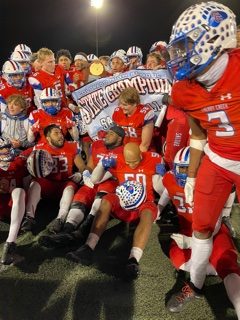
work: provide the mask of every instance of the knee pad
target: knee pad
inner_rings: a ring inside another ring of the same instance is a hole
[[[87,213],[87,208],[85,204],[81,203],[82,202],[74,201],[76,202],[72,202],[70,207],[70,211],[72,209],[80,209],[83,213],[85,217]]]

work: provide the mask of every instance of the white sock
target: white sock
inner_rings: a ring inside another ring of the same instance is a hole
[[[143,254],[143,250],[137,247],[132,247],[130,254],[129,259],[133,257],[138,261],[136,262],[139,262]]]
[[[82,222],[84,218],[84,214],[81,209],[73,208],[69,211],[66,221],[66,222],[70,223],[74,225],[76,227]]]
[[[15,188],[12,192],[12,199],[13,203],[11,213],[11,219],[9,232],[8,237],[6,241],[9,242],[16,242],[17,237],[19,230],[25,211],[25,193],[24,189],[20,188]]]
[[[190,273],[190,277],[191,281],[194,285],[196,288],[201,289],[203,286],[205,279],[206,275],[207,267],[212,250],[212,237],[208,239],[200,239],[196,238],[193,234],[192,239],[192,251],[191,256]]]
[[[235,309],[235,310],[239,320],[240,318],[240,277],[239,275],[235,273],[231,273],[225,277],[223,281],[226,289],[227,294]]]
[[[41,188],[39,184],[35,181],[31,182],[28,192],[26,210],[26,215],[31,217],[34,218],[35,216],[35,212],[38,204],[41,198]]]
[[[102,199],[100,198],[96,198],[93,203],[91,209],[90,213],[88,213],[94,216],[96,215],[96,213],[99,209]]]
[[[65,221],[66,218],[68,214],[69,210],[74,194],[74,190],[72,186],[69,186],[64,189],[60,202],[60,206],[57,218],[62,219],[60,220]]]
[[[93,250],[94,250],[100,238],[99,236],[93,233],[90,233],[87,239],[86,244]]]

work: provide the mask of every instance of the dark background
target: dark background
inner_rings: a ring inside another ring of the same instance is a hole
[[[16,45],[20,43],[24,43],[31,47],[32,51],[36,51],[41,47],[47,47],[51,49],[55,52],[61,48],[68,48],[74,56],[79,50],[88,53],[96,53],[96,9],[90,6],[90,0],[0,0],[0,18],[1,50],[0,59],[1,65],[10,55]],[[109,55],[115,50],[121,48],[127,50],[129,46],[136,45],[142,48],[144,55],[148,53],[150,47],[155,41],[162,40],[168,41],[171,32],[171,28],[180,13],[192,4],[200,1],[180,0],[104,0],[104,6],[98,12],[99,55],[107,54]],[[237,16],[237,21],[239,24],[240,0],[225,0],[227,1],[220,0],[219,2],[229,6],[234,11]]]

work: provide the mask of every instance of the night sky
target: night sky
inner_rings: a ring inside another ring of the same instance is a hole
[[[96,9],[90,7],[90,0],[0,0],[1,56],[0,54],[1,65],[10,55],[16,45],[20,43],[24,43],[31,47],[33,53],[42,47],[47,47],[51,49],[55,52],[62,48],[68,48],[74,56],[79,51],[85,51],[87,54],[96,52]],[[140,46],[146,56],[150,47],[155,41],[161,40],[168,41],[172,26],[180,13],[190,5],[200,1],[180,0],[105,0],[103,8],[98,13],[99,55],[111,54],[115,50],[121,48],[127,50],[129,46],[135,45]],[[240,23],[240,0],[225,0],[218,1],[228,6],[233,10],[237,16],[237,22]]]

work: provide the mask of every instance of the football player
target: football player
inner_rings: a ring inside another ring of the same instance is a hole
[[[193,204],[193,229],[189,289],[194,296],[200,293],[205,281],[206,269],[212,252],[213,240],[213,230],[234,184],[238,188],[240,184],[240,125],[239,108],[240,100],[239,91],[240,71],[238,67],[240,63],[240,50],[236,48],[236,18],[234,13],[224,5],[213,1],[199,3],[188,8],[181,14],[172,30],[168,49],[170,57],[167,65],[177,81],[173,85],[171,98],[173,105],[185,111],[189,118],[191,131],[190,144],[190,161],[185,188],[186,203]],[[235,286],[240,287],[240,275],[234,275]],[[204,150],[206,155],[202,158]],[[186,298],[186,303],[190,300]]]
[[[127,56],[129,61],[129,65],[128,68],[129,70],[136,69],[137,69],[142,66],[142,62],[143,54],[141,48],[140,48],[136,46],[132,46],[128,48],[127,52]]]
[[[39,239],[41,244],[48,247],[61,246],[74,242],[86,239],[95,215],[100,205],[102,197],[108,193],[114,192],[118,184],[117,180],[112,177],[107,171],[100,183],[93,184],[91,180],[91,175],[88,169],[83,172],[83,179],[84,185],[80,187],[74,196],[67,218],[59,214],[53,226],[52,224],[52,230],[55,234],[62,230],[62,234],[43,236]],[[93,170],[97,165],[100,160],[107,156],[117,158],[123,152],[123,148],[122,144],[125,133],[123,128],[115,125],[108,130],[104,139],[94,141],[91,148],[91,154],[87,164],[87,167]],[[70,229],[64,227],[71,223],[74,229],[81,223],[81,224],[78,230],[69,234],[66,231]]]
[[[119,96],[119,105],[114,111],[112,116],[112,120],[118,125],[125,129],[125,135],[124,144],[131,142],[137,142],[140,146],[140,150],[144,152],[147,151],[151,143],[153,132],[155,116],[154,111],[151,106],[147,106],[140,104],[140,96],[137,90],[133,87],[129,87],[124,89]]]
[[[59,213],[67,216],[73,196],[78,187],[78,183],[80,182],[82,176],[81,173],[85,170],[85,165],[80,155],[79,156],[80,151],[77,142],[71,142],[65,141],[64,136],[60,127],[54,124],[52,124],[44,128],[44,134],[47,142],[39,144],[34,147],[34,150],[39,149],[48,151],[53,158],[54,164],[52,171],[47,177],[34,177],[29,189],[30,189],[30,195],[26,207],[26,216],[24,219],[21,229],[22,232],[31,231],[35,223],[35,213],[37,205],[41,198],[56,199],[60,199],[60,204]],[[74,173],[74,165],[79,171]],[[33,162],[33,167],[36,165]]]
[[[69,131],[73,139],[77,141],[79,137],[78,130],[73,119],[73,113],[69,109],[65,107],[61,108],[61,98],[59,94],[55,89],[51,88],[46,88],[42,90],[40,97],[41,108],[32,112],[29,116],[30,128],[29,127],[28,138],[29,142],[33,142],[36,140],[40,143],[45,142],[46,140],[43,133],[45,127],[53,123],[61,127],[61,129],[65,138]]]
[[[46,48],[41,48],[38,52],[38,60],[41,65],[41,69],[37,72],[31,75],[28,80],[34,91],[35,97],[35,103],[39,109],[41,107],[41,103],[39,99],[42,90],[48,87],[52,87],[58,92],[61,97],[61,107],[68,107],[68,102],[66,94],[65,85],[71,91],[75,90],[75,87],[72,82],[67,72],[63,70],[63,68],[57,65],[56,66],[54,54],[50,49]]]
[[[159,201],[160,211],[161,212],[170,199],[172,201],[178,213],[179,229],[178,233],[174,233],[171,237],[174,241],[172,241],[169,250],[168,255],[172,263],[177,270],[181,270],[189,272],[191,263],[192,227],[192,214],[193,210],[191,206],[185,202],[184,188],[188,174],[189,161],[190,155],[190,147],[186,147],[178,151],[175,157],[173,170],[166,173],[163,178],[163,184],[165,188]],[[208,275],[218,275],[223,281],[229,298],[233,304],[239,317],[240,315],[240,286],[237,280],[235,284],[235,279],[238,279],[240,275],[240,269],[237,262],[237,251],[232,241],[230,232],[224,224],[221,224],[221,218],[214,231],[213,244],[213,249],[205,273]],[[182,288],[181,292],[174,293],[167,303],[168,310],[172,312],[179,312],[182,310],[187,294],[191,300],[192,295],[187,286]],[[235,191],[230,196],[222,211],[223,216],[229,215],[235,198]]]
[[[141,183],[143,187],[142,194],[133,186],[123,186],[123,190],[126,187],[129,192],[121,192],[119,197],[114,193],[109,193],[102,198],[100,207],[96,215],[89,235],[85,244],[75,251],[67,254],[68,258],[81,264],[91,264],[94,250],[100,238],[106,227],[111,216],[125,222],[134,222],[138,224],[134,233],[132,247],[129,258],[126,263],[125,274],[128,279],[135,279],[139,274],[139,263],[151,232],[152,224],[155,220],[157,216],[157,207],[154,201],[154,190],[160,194],[162,191],[162,184],[161,182],[162,176],[158,174],[158,167],[161,163],[161,158],[158,154],[150,152],[141,153],[138,145],[134,143],[127,143],[124,147],[123,155],[120,155],[117,160],[112,157],[104,158],[93,171],[91,181],[96,182],[101,180],[107,170],[117,178],[120,185],[128,180],[136,181]],[[146,195],[142,197],[143,193]],[[140,195],[139,199],[137,195]]]
[[[32,146],[29,142],[27,138],[29,127],[29,123],[27,113],[27,105],[26,101],[22,95],[18,94],[13,94],[8,96],[6,100],[7,107],[6,107],[5,111],[0,113],[0,135],[5,138],[10,140],[11,144],[14,149],[16,154],[20,153],[22,150]]]
[[[26,167],[26,156],[22,155],[15,158],[12,146],[9,140],[0,137],[0,220],[10,220],[10,227],[7,239],[4,245],[1,260],[1,264],[14,264],[21,258],[16,253],[16,241],[18,233],[25,211],[25,200],[26,194],[24,188],[24,180],[29,174]]]
[[[30,56],[21,51],[15,51],[11,54],[10,59],[12,61],[14,61],[19,63],[24,71],[26,75],[29,75],[31,73]]]
[[[14,94],[21,94],[25,99],[27,103],[27,112],[28,114],[33,110],[36,108],[33,101],[33,91],[31,87],[27,82],[26,79],[26,75],[20,64],[18,62],[10,61],[10,60],[5,62],[2,68],[2,76],[5,81],[1,81],[0,92],[0,103],[4,104],[2,106],[6,105],[6,98],[11,95]],[[3,107],[1,111],[5,111]]]
[[[110,69],[110,74],[114,75],[118,75],[128,70],[127,65],[128,67],[128,58],[126,54],[123,50],[120,49],[112,53],[111,57],[110,55],[110,60],[109,62],[111,70]]]

